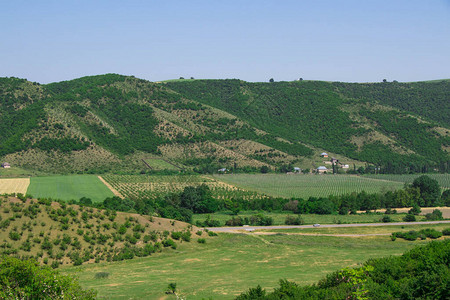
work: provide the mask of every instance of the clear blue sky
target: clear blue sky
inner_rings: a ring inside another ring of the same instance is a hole
[[[276,80],[292,80],[300,78],[320,80],[360,82],[388,80],[411,81],[450,78],[450,0],[277,0],[267,1],[261,0],[143,1],[88,1],[44,0],[40,1],[2,0],[0,8],[0,76],[15,76],[43,83],[66,80],[88,75],[111,73],[130,75],[153,81],[192,76],[196,78],[237,78],[249,81],[266,81],[272,77]]]

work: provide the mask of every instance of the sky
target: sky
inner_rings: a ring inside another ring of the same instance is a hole
[[[288,81],[297,79],[354,82],[378,82],[384,79],[404,82],[450,78],[450,0],[307,0],[260,0],[146,1],[130,0],[124,1],[68,0],[14,1],[0,0],[0,77],[18,77],[42,83],[68,80],[84,76],[108,73],[117,73],[154,81],[179,78],[236,78],[248,81],[268,81],[271,77],[278,81]]]

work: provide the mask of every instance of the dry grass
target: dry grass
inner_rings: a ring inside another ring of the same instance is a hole
[[[28,187],[30,183],[30,179],[28,178],[12,178],[10,179],[0,179],[0,194],[4,194],[21,193],[25,195],[27,191]]]

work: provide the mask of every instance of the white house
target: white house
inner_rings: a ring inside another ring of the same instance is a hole
[[[320,166],[316,169],[317,173],[325,173],[329,170],[324,166]]]

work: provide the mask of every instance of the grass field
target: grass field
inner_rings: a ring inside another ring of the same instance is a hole
[[[264,288],[270,289],[278,285],[278,279],[287,279],[303,285],[316,282],[328,273],[349,266],[355,266],[370,258],[401,254],[417,245],[424,244],[425,240],[410,242],[402,240],[392,242],[388,236],[365,237],[340,237],[287,235],[219,234],[219,236],[209,240],[206,244],[184,243],[176,250],[172,250],[143,259],[136,259],[129,261],[64,268],[63,272],[78,276],[83,287],[98,289],[100,299],[175,299],[175,296],[163,294],[169,283],[177,283],[177,291],[188,299],[231,299],[242,292],[259,284]],[[108,272],[110,277],[102,279],[94,279],[97,272]]]
[[[7,179],[0,179],[0,194],[2,194],[21,193],[25,195],[27,192],[28,187],[30,183],[30,179],[28,178],[9,178]]]
[[[422,174],[408,174],[404,175],[388,174],[384,174],[374,175],[368,174],[370,175],[364,175],[364,177],[370,178],[377,179],[407,183],[409,184],[413,182],[416,178],[421,176]],[[424,174],[438,181],[439,185],[444,189],[450,189],[450,174]]]
[[[108,197],[113,197],[114,195],[99,179],[96,175],[72,175],[70,176],[60,176],[38,177],[32,177],[30,185],[27,192],[29,194],[36,198],[49,198],[65,200],[78,200],[82,197],[90,198],[94,202],[102,201]]]
[[[383,191],[399,189],[403,187],[403,182],[382,180],[358,176],[342,175],[295,175],[273,174],[228,174],[226,175],[219,175],[213,176],[213,178],[244,189],[266,194],[271,196],[288,198],[295,197],[303,198],[316,197],[326,197],[330,195],[338,195],[348,193],[365,191],[369,193],[374,193]]]
[[[375,223],[380,221],[384,214],[369,214],[361,213],[363,214],[351,215],[328,215],[306,214],[300,215],[306,224],[313,224],[317,223],[322,224],[335,224],[358,223]],[[222,212],[218,212],[213,214],[194,214],[193,217],[193,222],[195,225],[197,221],[205,221],[208,215],[212,218],[211,219],[219,221],[223,227],[225,226],[225,222],[233,217],[232,215]],[[285,225],[286,215],[297,216],[290,212],[263,212],[263,215],[271,217],[274,221],[274,225]],[[391,214],[390,216],[394,222],[400,222],[405,215],[406,214]],[[237,215],[244,218],[258,213],[258,211],[243,211]],[[422,216],[417,216],[417,220],[420,221],[425,218]]]
[[[174,170],[176,171],[181,169],[177,167],[162,159],[159,159],[153,158],[151,159],[145,159],[145,161],[152,169],[157,170]]]

